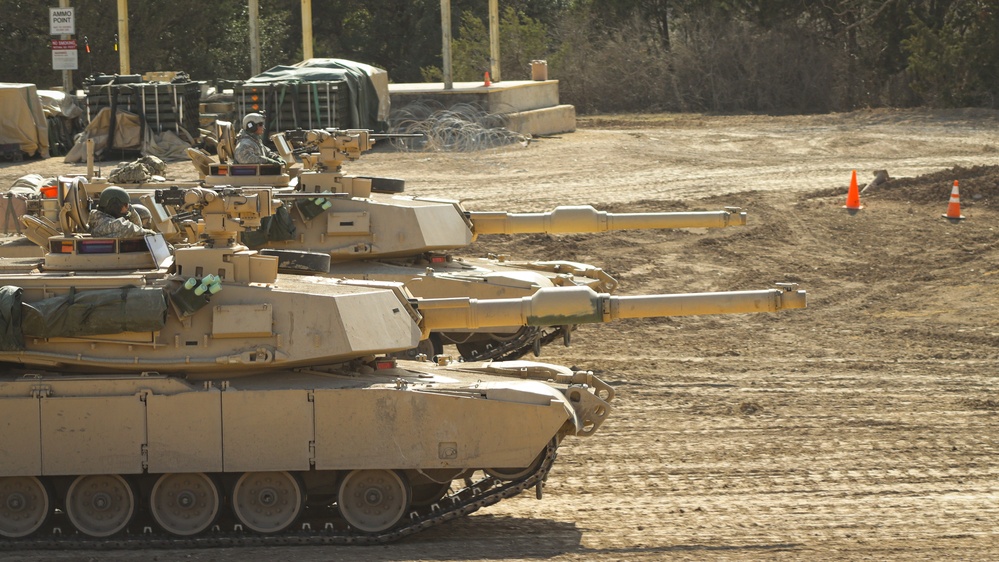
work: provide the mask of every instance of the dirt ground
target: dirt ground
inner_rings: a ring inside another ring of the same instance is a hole
[[[773,282],[793,282],[809,292],[808,309],[771,314],[639,320],[579,328],[570,347],[547,346],[539,359],[596,371],[618,391],[611,419],[591,438],[565,440],[540,502],[526,494],[390,546],[176,551],[5,553],[8,560],[488,560],[890,560],[991,559],[999,556],[999,437],[999,290],[999,251],[996,247],[999,206],[999,111],[877,111],[793,117],[673,115],[580,118],[578,131],[517,146],[471,154],[374,152],[350,167],[348,173],[404,178],[410,195],[458,198],[471,210],[546,211],[559,204],[586,204],[616,212],[718,209],[737,205],[749,213],[749,226],[728,229],[484,237],[463,254],[505,253],[513,257],[575,260],[602,266],[622,283],[617,294],[670,293],[770,288]],[[851,169],[865,185],[878,169],[887,169],[892,179],[861,194],[864,209],[852,215],[843,209]],[[27,172],[51,174],[81,171],[54,160],[0,165],[0,186]],[[968,219],[955,225],[943,218],[954,179],[960,180],[961,210]],[[180,162],[169,167],[176,177],[191,177],[194,168]]]

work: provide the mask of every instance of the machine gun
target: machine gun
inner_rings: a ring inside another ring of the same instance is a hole
[[[421,134],[379,134],[366,129],[316,129],[304,130],[298,129],[274,134],[270,138],[287,164],[286,170],[288,178],[298,178],[298,190],[313,193],[327,192],[348,194],[352,197],[368,197],[377,187],[373,185],[373,180],[380,180],[391,185],[402,181],[386,178],[368,178],[345,176],[342,172],[342,164],[359,159],[362,153],[372,149],[378,140],[398,138],[419,138]]]
[[[339,171],[344,162],[358,160],[363,152],[372,150],[378,140],[413,138],[423,138],[423,134],[385,133],[378,133],[365,129],[340,129],[331,128],[307,130],[299,129],[275,134],[270,137],[285,160],[292,165],[295,161],[295,156],[301,156],[306,170],[317,169]]]
[[[233,244],[238,233],[259,228],[263,219],[272,215],[281,202],[272,198],[272,189],[264,187],[258,188],[223,189],[191,188],[185,189],[174,187],[167,190],[156,190],[154,197],[155,203],[174,207],[183,211],[196,211],[204,221],[199,232],[214,246],[229,246]]]

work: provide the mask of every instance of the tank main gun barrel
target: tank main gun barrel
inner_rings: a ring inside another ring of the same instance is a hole
[[[797,284],[779,284],[777,289],[749,291],[631,296],[614,296],[604,293],[598,293],[587,287],[557,288],[543,288],[530,297],[482,300],[466,298],[417,299],[418,310],[423,317],[423,330],[469,329],[508,326],[546,326],[600,323],[632,318],[771,312],[787,309],[806,308],[806,291],[797,289]]]
[[[600,232],[614,230],[689,228],[717,228],[746,225],[746,213],[733,206],[721,211],[647,213],[612,213],[598,210],[588,206],[561,206],[549,212],[541,213],[470,212],[466,214],[473,225],[473,234],[517,234],[540,233],[559,234]]]
[[[426,136],[422,133],[373,133],[368,136],[373,139],[377,140],[388,139],[417,138],[423,138]]]

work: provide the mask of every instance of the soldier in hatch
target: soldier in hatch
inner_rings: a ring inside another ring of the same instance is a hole
[[[131,208],[129,195],[122,187],[111,186],[104,189],[101,194],[96,208],[91,210],[88,218],[89,232],[93,237],[120,238],[139,238],[155,232],[141,226],[141,218],[138,212]]]
[[[261,137],[264,131],[264,116],[259,113],[249,113],[242,119],[242,129],[238,135],[234,153],[234,159],[236,164],[271,164],[284,165],[285,161],[276,153],[265,146]]]

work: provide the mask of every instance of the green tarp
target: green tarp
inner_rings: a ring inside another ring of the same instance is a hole
[[[20,351],[24,349],[24,345],[22,333],[22,305],[21,300],[22,288],[13,286],[2,286],[0,290],[0,351]]]
[[[116,289],[75,292],[30,303],[23,303],[22,334],[28,337],[78,337],[113,334],[124,332],[158,331],[165,325],[167,306],[163,290],[158,288],[142,288],[129,286]]]

